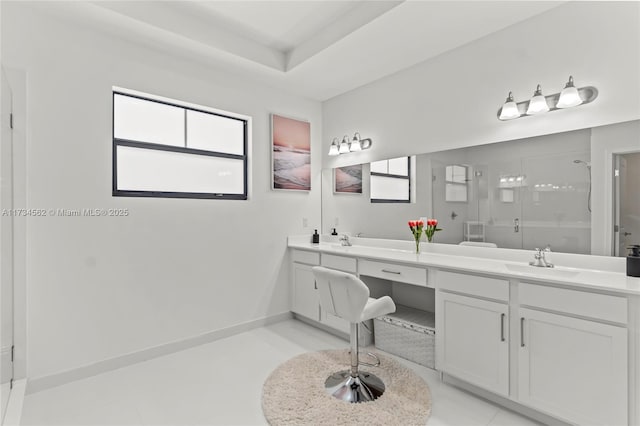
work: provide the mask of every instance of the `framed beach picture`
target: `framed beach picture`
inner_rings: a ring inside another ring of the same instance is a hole
[[[362,164],[340,167],[334,169],[334,193],[341,193],[362,194]]]
[[[272,113],[271,117],[272,139],[272,189],[297,190],[307,191],[311,190],[310,123],[277,115]]]

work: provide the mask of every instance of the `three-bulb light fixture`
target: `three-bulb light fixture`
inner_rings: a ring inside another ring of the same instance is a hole
[[[530,100],[516,103],[511,92],[509,94],[504,104],[498,112],[498,119],[505,121],[525,116],[536,115],[589,103],[596,99],[598,95],[598,90],[592,86],[588,86],[580,88],[576,88],[571,75],[562,92],[546,96],[542,94],[541,86],[537,85],[535,92]]]
[[[361,139],[360,134],[356,132],[351,140],[346,134],[343,138],[341,142],[336,138],[334,138],[330,147],[328,154],[330,156],[335,156],[351,152],[361,151],[370,148],[372,144],[372,140],[368,138]]]

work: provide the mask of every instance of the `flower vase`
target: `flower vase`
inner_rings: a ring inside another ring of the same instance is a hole
[[[420,252],[420,241],[419,239],[415,239],[416,247],[416,254],[419,254]]]

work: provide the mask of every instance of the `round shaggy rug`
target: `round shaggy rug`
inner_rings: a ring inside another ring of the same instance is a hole
[[[425,381],[415,373],[391,358],[378,355],[382,364],[378,367],[361,366],[361,370],[370,372],[382,379],[386,387],[384,394],[374,402],[350,403],[339,400],[328,394],[324,388],[324,382],[329,375],[338,371],[347,370],[350,362],[349,351],[345,349],[324,351],[302,354],[287,361],[275,369],[268,378],[263,386],[262,401],[263,413],[271,426],[290,425],[425,425],[431,413],[431,393]]]

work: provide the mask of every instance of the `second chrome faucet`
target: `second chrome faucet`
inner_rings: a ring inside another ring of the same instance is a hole
[[[339,241],[340,241],[342,246],[350,246],[352,245],[347,234],[342,234],[341,236],[340,234]]]
[[[554,265],[546,260],[545,254],[551,252],[551,248],[548,246],[544,249],[535,248],[534,261],[528,263],[532,266],[541,267],[545,267],[554,268]]]

